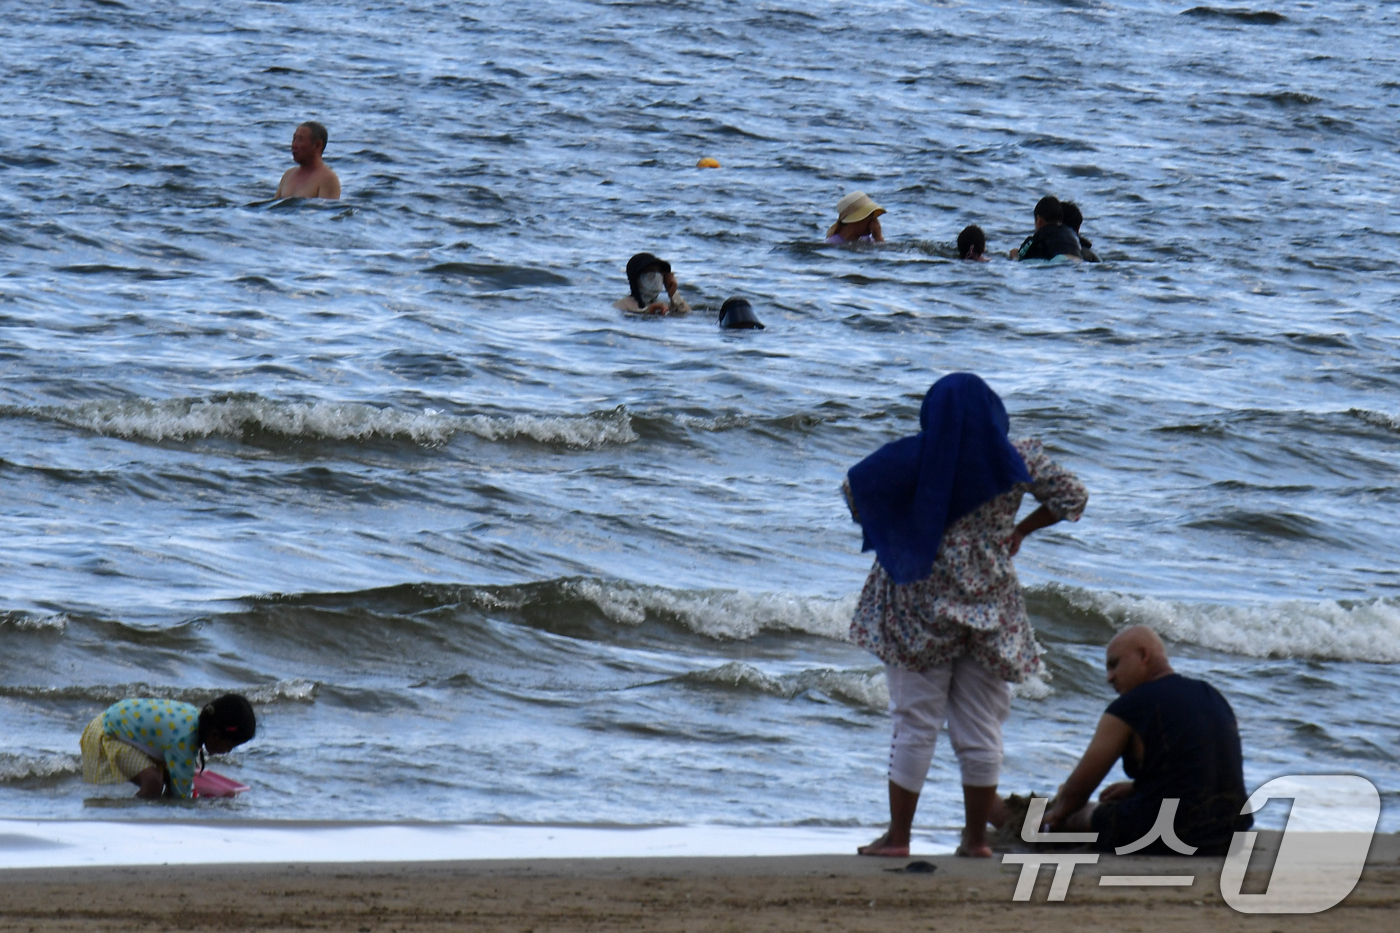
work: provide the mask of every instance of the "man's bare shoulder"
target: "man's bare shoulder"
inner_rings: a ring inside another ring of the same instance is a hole
[[[286,170],[280,180],[274,197],[279,199],[289,196],[283,192],[290,190],[292,183],[292,177],[298,168],[294,167]]]
[[[317,172],[318,191],[316,196],[331,199],[339,199],[341,195],[341,188],[338,176],[324,161]]]
[[[280,198],[314,198],[339,199],[341,192],[340,184],[337,174],[323,163],[310,171],[299,167],[288,170],[284,175],[278,188],[276,196]]]

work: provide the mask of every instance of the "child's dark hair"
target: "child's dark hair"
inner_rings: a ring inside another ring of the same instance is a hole
[[[1063,216],[1061,203],[1054,195],[1047,195],[1039,200],[1034,209],[1034,216],[1042,218],[1049,224],[1058,224],[1063,222]]]
[[[201,747],[210,735],[217,733],[228,739],[235,747],[252,739],[256,732],[256,720],[252,705],[244,696],[237,694],[225,694],[205,705],[200,711],[198,725],[198,740]]]
[[[1062,212],[1062,223],[1078,232],[1083,221],[1082,213],[1079,207],[1072,201],[1060,201]]]
[[[966,227],[960,232],[957,241],[957,246],[960,258],[966,260],[974,259],[984,254],[986,247],[986,240],[984,232],[980,226],[974,224]]]

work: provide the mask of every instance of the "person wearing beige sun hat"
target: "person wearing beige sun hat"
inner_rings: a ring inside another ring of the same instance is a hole
[[[826,240],[827,244],[838,245],[859,242],[883,242],[884,238],[878,218],[887,211],[861,190],[848,194],[839,200],[837,205],[838,221],[827,230]]]

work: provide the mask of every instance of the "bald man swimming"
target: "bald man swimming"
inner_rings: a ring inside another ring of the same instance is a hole
[[[295,129],[291,145],[291,154],[298,167],[286,170],[280,182],[275,197],[279,199],[286,198],[318,198],[337,199],[342,195],[338,175],[321,159],[328,141],[328,132],[322,124],[314,121],[306,121]]]
[[[1201,855],[1225,854],[1235,831],[1250,828],[1253,818],[1240,812],[1247,797],[1244,787],[1241,744],[1236,720],[1228,701],[1209,684],[1174,673],[1163,642],[1149,627],[1135,626],[1116,635],[1106,648],[1107,679],[1120,696],[1105,711],[1086,752],[1051,804],[1046,820],[1054,830],[1098,832],[1097,848],[1106,851],[1138,841],[1154,829],[1164,799],[1180,799],[1174,822],[1175,837]],[[1101,794],[1097,806],[1089,803],[1090,796],[1120,757],[1130,781],[1111,784]],[[1160,840],[1141,850],[1142,854],[1171,854],[1173,850]]]

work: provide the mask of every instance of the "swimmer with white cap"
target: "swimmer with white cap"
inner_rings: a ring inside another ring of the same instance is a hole
[[[843,245],[858,242],[885,242],[878,218],[887,211],[877,204],[864,192],[858,191],[849,194],[839,200],[837,205],[838,219],[827,231],[826,243],[832,245]]]
[[[630,295],[614,303],[616,308],[627,312],[666,315],[687,314],[691,308],[678,291],[678,283],[669,263],[649,253],[638,253],[627,262],[626,273],[630,291]],[[664,289],[670,303],[658,300]]]

